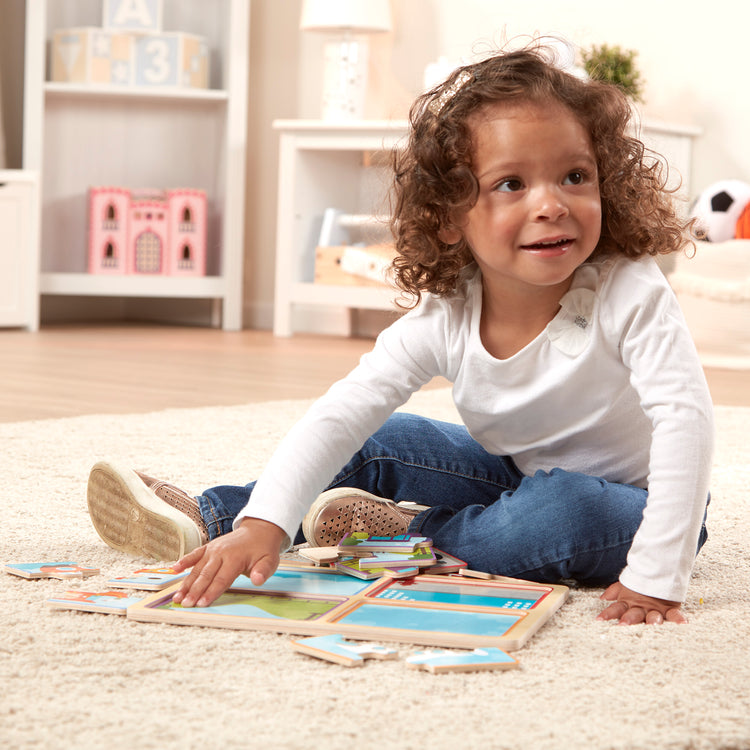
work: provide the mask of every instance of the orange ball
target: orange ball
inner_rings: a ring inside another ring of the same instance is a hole
[[[744,208],[736,224],[735,237],[737,239],[750,239],[750,202]]]

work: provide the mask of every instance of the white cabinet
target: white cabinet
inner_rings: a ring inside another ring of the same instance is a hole
[[[55,29],[102,25],[102,0],[26,0],[26,22],[23,167],[39,171],[41,185],[40,294],[64,297],[176,298],[212,300],[211,323],[233,331],[242,327],[243,242],[249,23],[249,0],[163,0],[162,29],[196,34],[206,38],[210,65],[208,89],[173,88],[55,83],[50,81],[49,44]],[[206,190],[208,205],[207,236],[207,276],[173,277],[162,275],[100,275],[87,273],[87,188],[102,185],[147,188],[189,187]]]
[[[391,178],[389,152],[407,132],[405,122],[374,122],[363,121],[342,123],[308,120],[280,120],[273,124],[280,134],[274,325],[274,334],[287,337],[293,333],[295,308],[305,308],[308,315],[329,308],[392,310],[397,291],[384,286],[344,286],[314,283],[315,249],[326,209],[335,209],[347,213],[354,223],[367,223],[367,217],[372,217],[374,228],[386,229],[387,205],[386,196]]]
[[[38,190],[36,174],[28,171],[12,170],[0,170],[0,327],[22,327],[35,330],[38,323]]]

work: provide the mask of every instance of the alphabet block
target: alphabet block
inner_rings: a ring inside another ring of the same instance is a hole
[[[117,32],[88,27],[57,29],[53,34],[51,75],[54,82],[169,88],[173,87],[207,88],[209,72],[208,48],[205,38],[181,32],[168,32],[136,35],[128,32]]]
[[[135,43],[135,66],[134,83],[139,86],[183,86],[197,88],[208,88],[208,54],[205,40],[200,37],[180,32],[166,32],[161,34],[136,37]]]
[[[53,82],[61,82],[112,85],[132,85],[134,73],[134,40],[131,35],[106,31],[97,28],[82,27],[58,30],[53,33],[51,74]]]
[[[162,26],[162,0],[103,0],[103,27],[112,30],[146,33],[159,32]]]

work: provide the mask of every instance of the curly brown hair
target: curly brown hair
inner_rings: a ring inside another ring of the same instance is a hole
[[[632,116],[631,105],[620,89],[611,84],[579,78],[556,67],[554,51],[541,46],[530,46],[523,49],[497,54],[483,61],[456,69],[445,82],[419,97],[410,110],[410,133],[405,148],[393,150],[394,175],[391,223],[397,254],[393,264],[396,285],[417,303],[424,292],[447,296],[455,289],[460,270],[473,261],[470,249],[464,238],[451,245],[440,239],[449,230],[461,229],[454,222],[476,203],[479,186],[473,170],[471,116],[489,104],[508,101],[557,102],[570,110],[589,132],[597,163],[602,212],[601,237],[591,259],[612,253],[632,257],[671,253],[683,247],[688,224],[678,217],[666,186],[667,168],[661,157],[645,148],[640,140],[628,134]]]

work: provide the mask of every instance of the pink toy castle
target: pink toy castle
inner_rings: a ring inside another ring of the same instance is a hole
[[[206,275],[206,196],[204,191],[188,189],[134,191],[118,187],[94,187],[89,190],[89,272],[95,274],[163,274],[179,276],[193,276]]]

